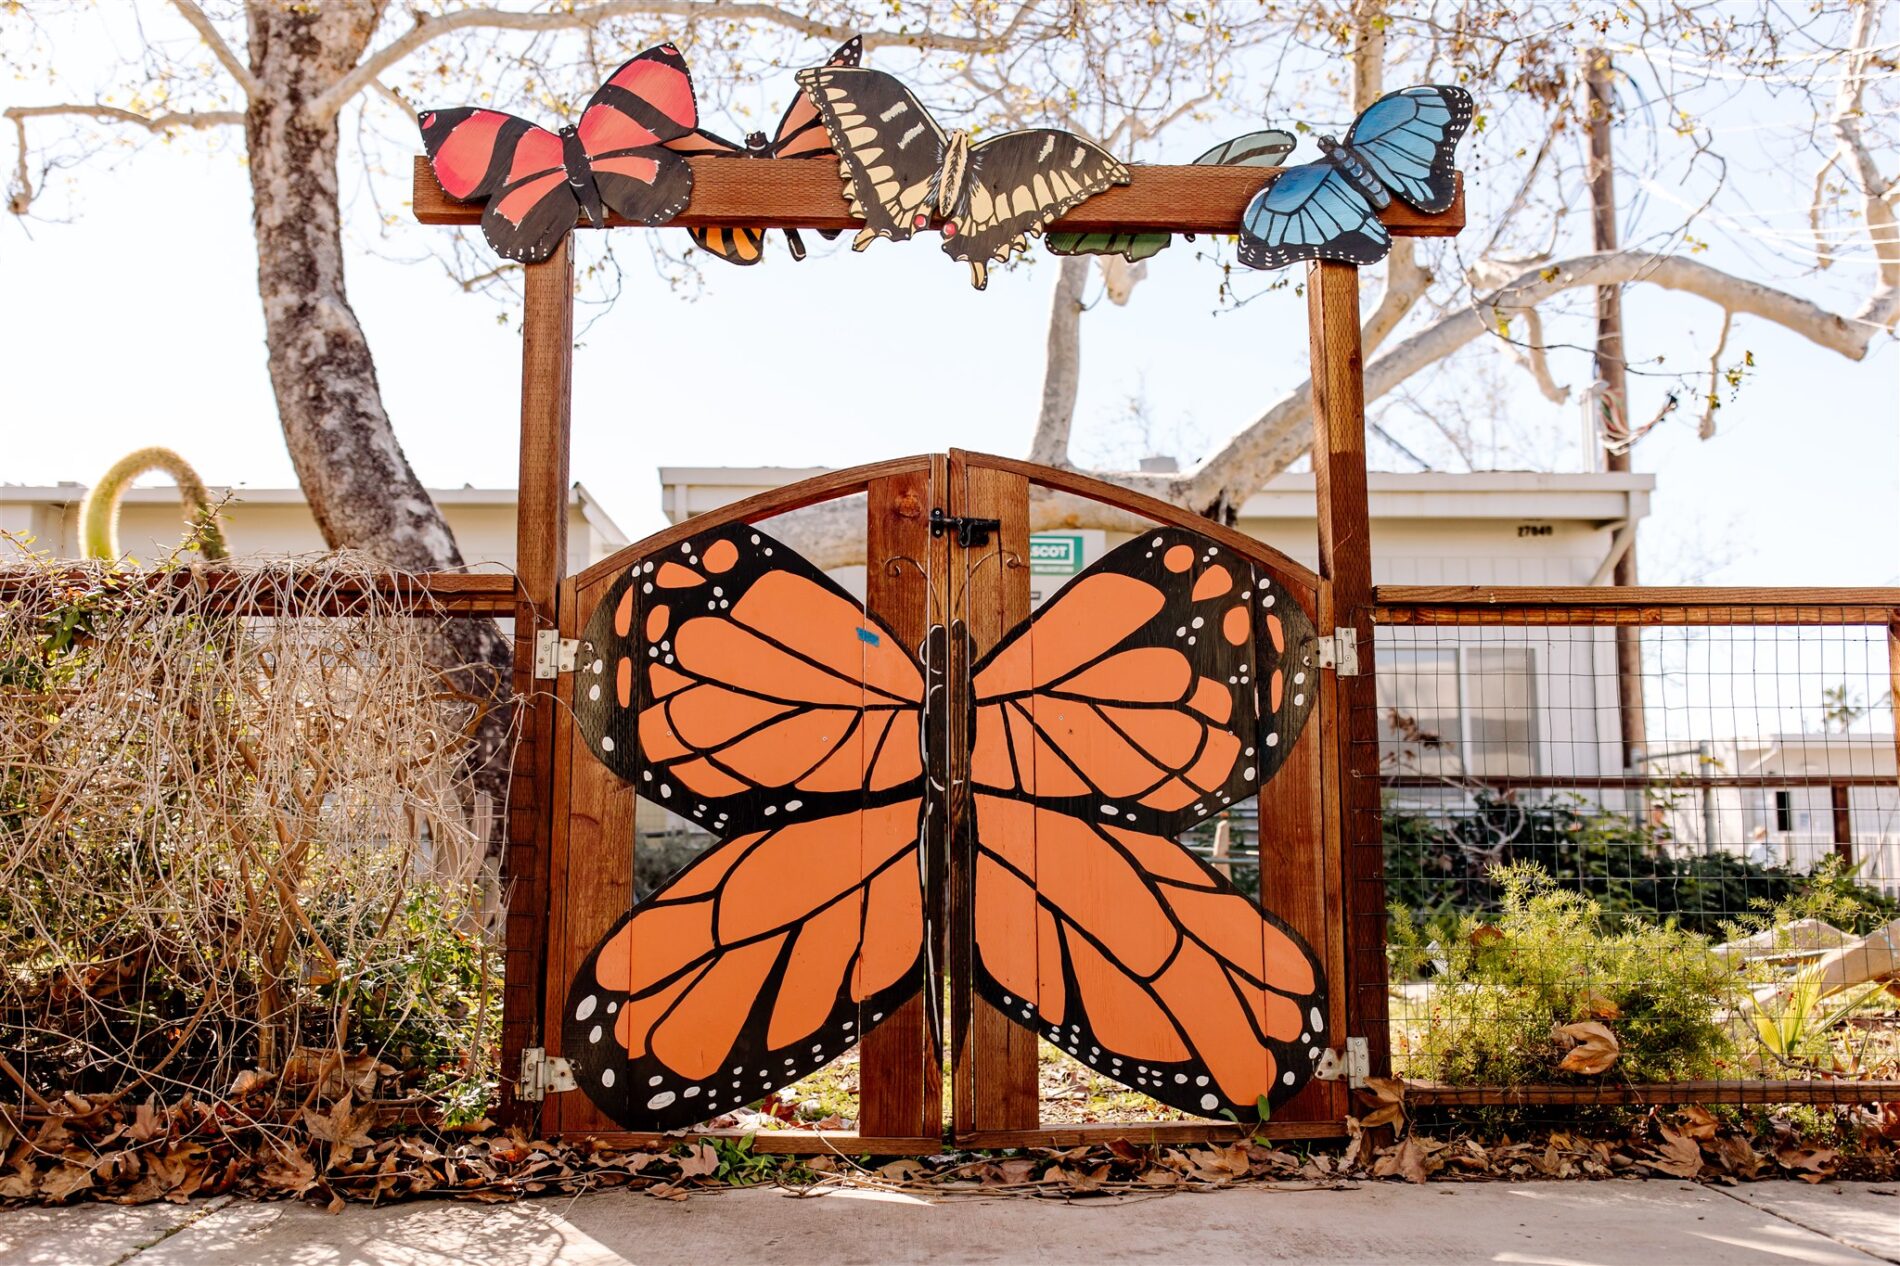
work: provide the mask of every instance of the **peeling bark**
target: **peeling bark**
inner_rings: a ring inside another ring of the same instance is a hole
[[[433,571],[460,569],[465,562],[445,520],[406,459],[382,402],[373,356],[345,290],[338,185],[338,133],[334,116],[320,117],[309,105],[355,67],[382,17],[382,4],[282,5],[272,0],[251,0],[248,6],[250,72],[258,87],[244,118],[269,372],[288,449],[319,529],[329,547],[361,550],[395,569]],[[512,652],[493,620],[458,619],[443,622],[444,663],[457,666],[457,688],[494,700],[506,680]],[[482,730],[482,788],[499,797],[505,773],[496,767],[507,719],[494,710]]]

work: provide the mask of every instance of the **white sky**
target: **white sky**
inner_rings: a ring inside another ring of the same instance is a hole
[[[795,266],[776,239],[752,270],[708,263],[708,293],[683,300],[647,271],[636,229],[619,238],[631,271],[622,300],[588,328],[576,359],[573,468],[632,537],[660,527],[658,465],[841,465],[954,446],[1021,455],[1039,399],[1051,265],[997,271],[980,295],[931,239],[877,244],[861,256],[807,234],[814,258]],[[5,219],[0,235],[0,482],[90,481],[125,450],[155,442],[179,449],[213,483],[266,486],[294,483],[268,387],[245,175],[235,148],[189,138],[80,170],[65,223]],[[1729,351],[1752,350],[1759,367],[1708,443],[1695,440],[1692,403],[1640,445],[1635,465],[1660,479],[1643,546],[1646,581],[1674,580],[1704,557],[1731,562],[1696,577],[1722,583],[1900,584],[1900,358],[1886,338],[1863,363],[1850,363],[1763,322],[1739,317]],[[349,208],[351,298],[371,340],[388,407],[412,462],[430,486],[513,484],[519,342],[495,301],[461,292],[428,255],[435,229],[404,222],[379,239],[372,205],[359,191]],[[1079,453],[1108,450],[1128,397],[1139,395],[1185,461],[1253,417],[1306,373],[1304,303],[1289,290],[1215,317],[1216,272],[1181,242],[1154,261],[1130,308],[1100,304],[1085,318]],[[1632,359],[1661,354],[1668,369],[1705,365],[1721,316],[1708,304],[1637,287],[1625,299]],[[1512,428],[1539,438],[1541,468],[1576,469],[1578,406],[1546,403],[1518,370],[1503,370]],[[1785,172],[1764,147],[1754,173],[1735,165],[1735,186],[1776,230],[1797,228],[1811,171]],[[1849,259],[1820,291],[1793,266],[1775,265],[1777,279],[1851,310],[1870,270]],[[1739,267],[1763,242],[1707,230],[1710,263]],[[1404,443],[1432,457],[1445,453],[1418,419],[1394,415],[1387,423]],[[1581,389],[1591,376],[1584,352],[1555,352],[1557,379]],[[406,205],[407,163],[373,180],[385,206]],[[1660,171],[1644,207],[1628,218],[1667,222]],[[1474,213],[1503,197],[1478,169],[1470,177]],[[758,87],[761,112],[776,114],[790,81]],[[1647,418],[1661,389],[1638,377],[1634,415]],[[1587,322],[1555,321],[1551,338],[1586,344]],[[45,89],[12,83],[0,102],[45,100]],[[1374,465],[1417,468],[1375,440]],[[1760,122],[1736,103],[1732,127],[1743,132]],[[1482,390],[1462,374],[1437,390]],[[599,249],[593,234],[581,234],[584,263]],[[1190,155],[1198,136],[1170,143]]]

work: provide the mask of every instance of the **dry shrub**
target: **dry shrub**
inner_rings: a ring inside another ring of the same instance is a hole
[[[139,572],[30,559],[10,569],[0,619],[0,1089],[31,1117],[48,1112],[63,1096],[254,1101],[261,1089],[288,1108],[348,1094],[479,1115],[498,1008],[500,959],[483,918],[493,892],[483,861],[489,807],[475,797],[465,761],[478,708],[440,672],[439,614],[425,598],[374,593],[366,560],[336,554],[285,565]]]

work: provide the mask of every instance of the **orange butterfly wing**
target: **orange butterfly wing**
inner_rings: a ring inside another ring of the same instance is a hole
[[[1283,763],[1313,706],[1310,623],[1292,596],[1251,564],[1186,531],[1160,528],[1117,548],[1049,600],[1025,627],[994,650],[973,672],[976,939],[979,993],[1005,1013],[1100,1071],[1187,1112],[1252,1112],[1260,1095],[1281,1103],[1309,1078],[1324,1042],[1325,985],[1317,960],[1301,939],[1174,840],[1182,830],[1256,791]]]
[[[582,964],[567,996],[562,1045],[581,1086],[602,1110],[629,1129],[682,1127],[760,1098],[834,1058],[920,986],[924,931],[918,844],[922,789],[920,741],[921,672],[896,639],[829,578],[756,528],[717,528],[634,565],[604,595],[580,641],[575,704],[576,724],[596,756],[650,799],[698,823],[722,841],[621,919]]]

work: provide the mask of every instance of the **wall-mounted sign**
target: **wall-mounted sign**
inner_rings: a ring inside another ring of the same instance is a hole
[[[1034,533],[1030,538],[1031,602],[1035,607],[1055,593],[1067,580],[1083,571],[1087,566],[1107,551],[1106,533],[1096,529],[1081,530]]]

